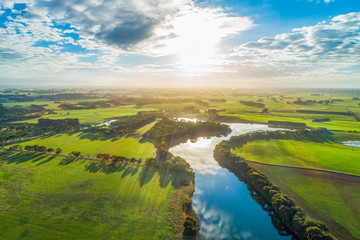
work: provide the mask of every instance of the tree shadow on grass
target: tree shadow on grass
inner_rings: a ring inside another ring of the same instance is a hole
[[[4,160],[9,164],[13,163],[17,164],[24,163],[29,161],[34,162],[40,161],[42,159],[46,157],[46,155],[39,153],[31,153],[17,152],[15,155],[13,152],[9,151],[10,152],[9,156],[8,154]]]
[[[0,158],[5,162],[8,164],[14,163],[19,164],[31,161],[30,162],[34,163],[40,161],[42,161],[34,166],[38,166],[47,163],[56,158],[56,156],[54,155],[49,155],[42,153],[20,152],[22,151],[18,152],[7,150],[0,153]]]
[[[70,164],[76,161],[78,159],[71,157],[67,157],[63,159],[59,162],[59,164],[57,165],[61,166],[65,166]]]
[[[139,177],[140,186],[143,186],[150,182],[153,177],[158,170],[156,169],[151,168],[147,167],[143,167]]]
[[[85,171],[87,171],[91,173],[102,172],[108,174],[110,174],[123,171],[128,165],[126,164],[121,164],[113,163],[107,164],[106,162],[98,161],[93,161],[85,167]]]
[[[171,183],[174,188],[176,188],[178,187],[177,180],[178,182],[179,173],[177,172],[170,171],[167,169],[161,169],[163,170],[159,172],[159,184],[161,188],[165,188]]]
[[[123,178],[129,175],[133,176],[134,175],[138,172],[139,167],[137,166],[138,167],[132,166],[128,166],[123,173],[121,177]]]
[[[55,158],[57,157],[53,155],[52,156],[48,156],[48,158],[41,162],[36,165],[37,166],[44,164],[49,162]]]
[[[86,139],[92,141],[105,141],[116,138],[117,137],[119,136],[115,135],[106,135],[108,136],[97,135],[93,133],[87,132],[82,132],[78,137],[81,139]]]

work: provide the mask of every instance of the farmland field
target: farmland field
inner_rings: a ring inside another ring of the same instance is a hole
[[[161,172],[137,166],[100,163],[92,160],[76,159],[49,155],[0,150],[0,191],[1,195],[0,204],[0,239],[147,239],[171,239],[181,234],[181,212],[175,211],[173,205],[178,205],[181,198],[172,196],[181,196],[186,189],[179,184],[181,178],[178,173],[166,172]]]
[[[103,122],[110,118],[125,116],[136,115],[140,111],[149,111],[156,110],[153,108],[137,108],[133,105],[128,105],[124,106],[104,108],[93,109],[71,110],[56,110],[57,114],[47,115],[40,118],[56,119],[77,118],[79,119],[80,123],[87,124],[94,124]],[[19,122],[37,123],[38,119],[36,117],[35,119],[25,120]]]
[[[142,143],[140,138],[127,137],[115,138],[105,138],[93,134],[81,132],[74,132],[40,137],[32,140],[19,142],[12,144],[13,145],[18,144],[23,146],[30,145],[36,145],[34,144],[45,146],[49,148],[61,148],[63,153],[68,154],[73,151],[80,151],[83,156],[90,157],[95,157],[99,153],[106,153],[114,155],[123,156],[129,158],[146,159],[155,156],[155,149],[152,143],[146,142]]]
[[[323,142],[319,143],[315,142],[305,142],[293,140],[262,140],[260,141],[253,141],[249,142],[242,147],[233,150],[234,153],[248,160],[252,160],[260,162],[284,165],[288,165],[317,168],[326,169],[360,175],[360,148],[356,148],[334,143],[329,143]]]
[[[360,239],[360,230],[358,227],[360,224],[360,219],[359,215],[360,209],[360,202],[356,200],[360,199],[360,177],[344,176],[332,173],[328,173],[309,170],[285,168],[281,167],[265,165],[254,163],[250,163],[250,165],[261,171],[268,177],[270,181],[279,186],[282,192],[291,197],[299,206],[303,208],[310,217],[323,221],[329,228],[339,236],[339,239]]]
[[[342,145],[333,141],[324,142],[322,138],[308,137],[305,136],[294,139],[283,139],[257,140],[248,142],[240,148],[233,148],[232,152],[244,158],[256,162],[249,162],[250,165],[264,173],[271,181],[280,187],[281,191],[288,195],[312,217],[323,221],[338,236],[342,236],[342,239],[355,239],[360,237],[360,232],[358,227],[360,223],[359,213],[360,209],[360,204],[355,200],[360,198],[360,149]],[[336,133],[333,138],[338,141],[349,135],[351,139],[359,139],[359,134],[354,134]],[[332,170],[345,173],[343,174],[313,170],[311,168]],[[289,167],[284,166],[305,167],[310,168],[309,170]],[[356,175],[358,176],[350,176],[345,174],[347,173]],[[268,165],[266,164],[276,164],[279,166]]]

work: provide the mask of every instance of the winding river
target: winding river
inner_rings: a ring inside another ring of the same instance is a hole
[[[217,143],[232,136],[239,135],[249,132],[259,130],[277,130],[266,125],[233,123],[228,125],[232,128],[232,133],[225,137],[200,138],[195,141],[189,141],[171,148],[170,152],[177,156],[180,156],[190,163],[195,172],[195,180],[196,186],[193,198],[193,207],[200,219],[200,233],[203,239],[224,239],[259,240],[268,239],[275,240],[279,239],[283,240],[292,238],[289,236],[280,236],[277,230],[271,222],[271,218],[249,194],[246,184],[240,181],[234,175],[226,169],[220,167],[213,157],[213,151]]]

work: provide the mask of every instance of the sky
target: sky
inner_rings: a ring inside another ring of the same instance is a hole
[[[127,87],[181,87],[238,88],[269,87],[360,88],[360,0],[175,0],[0,0],[0,85],[41,86],[104,86]]]

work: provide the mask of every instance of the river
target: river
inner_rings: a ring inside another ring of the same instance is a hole
[[[190,163],[195,172],[195,182],[196,186],[193,198],[193,207],[200,219],[200,233],[203,239],[228,239],[275,240],[279,239],[283,240],[292,238],[289,236],[280,236],[277,230],[273,225],[271,221],[271,217],[261,207],[256,201],[252,199],[245,183],[239,181],[237,177],[226,169],[220,167],[213,157],[213,151],[215,147],[219,142],[232,136],[239,135],[249,132],[259,130],[277,130],[266,125],[232,123],[228,124],[232,130],[231,134],[225,137],[200,138],[195,141],[189,141],[171,148],[170,152],[176,156],[180,156]]]

